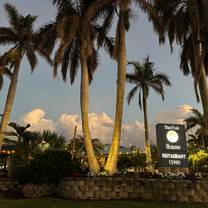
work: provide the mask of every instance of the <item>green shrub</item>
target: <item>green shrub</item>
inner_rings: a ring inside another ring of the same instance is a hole
[[[207,152],[203,150],[199,150],[199,151],[193,154],[190,154],[188,158],[189,161],[189,165],[194,169],[196,170],[194,171],[207,171],[208,169],[208,154]]]
[[[31,162],[25,165],[21,166],[20,166],[16,169],[15,174],[16,177],[19,182],[24,184],[29,182],[37,184],[38,183],[44,183],[57,184],[59,181],[61,177],[67,177],[73,175],[73,174],[81,171],[81,166],[79,162],[75,159],[72,161],[69,153],[65,151],[51,150],[49,150],[39,155],[36,155],[34,159],[30,161]]]
[[[146,155],[144,153],[140,153],[138,152],[134,154],[126,154],[120,155],[119,159],[117,164],[119,172],[120,171],[124,171],[130,168],[132,168],[136,171],[140,169],[144,169],[146,166]]]

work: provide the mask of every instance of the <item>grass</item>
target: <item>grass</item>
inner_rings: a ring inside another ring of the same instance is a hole
[[[121,200],[115,201],[77,201],[47,198],[43,199],[19,199],[15,200],[11,199],[0,199],[0,207],[3,208],[208,208],[208,204],[186,204],[166,203],[152,202],[130,201],[125,201]]]

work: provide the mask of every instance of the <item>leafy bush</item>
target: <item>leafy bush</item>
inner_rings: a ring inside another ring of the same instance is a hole
[[[188,158],[190,166],[194,169],[196,170],[194,171],[208,171],[208,153],[206,151],[202,150],[199,151],[193,154],[190,154]]]
[[[31,162],[23,166],[20,166],[16,169],[15,174],[16,177],[19,182],[24,184],[29,182],[37,184],[38,183],[44,183],[57,184],[59,181],[61,177],[65,177],[73,175],[78,172],[78,174],[81,170],[81,166],[79,162],[75,159],[72,161],[69,153],[65,151],[51,150],[49,150],[39,155],[36,155],[34,159],[30,161]]]
[[[133,168],[134,170],[143,169],[146,167],[146,157],[145,153],[141,153],[137,152],[136,154],[124,154],[120,156],[117,164],[119,172],[120,171],[124,171],[128,169]]]

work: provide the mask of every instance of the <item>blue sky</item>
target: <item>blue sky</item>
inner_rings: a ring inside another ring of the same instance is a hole
[[[127,35],[127,57],[129,61],[133,60],[140,61],[149,53],[151,59],[155,64],[155,68],[162,72],[166,73],[170,78],[173,86],[165,89],[166,93],[165,102],[162,102],[161,98],[152,91],[148,101],[148,110],[150,121],[154,121],[155,117],[158,112],[165,112],[175,108],[180,105],[186,104],[201,109],[201,105],[196,103],[193,86],[193,81],[191,77],[184,77],[179,69],[179,48],[175,47],[174,52],[170,55],[170,48],[168,43],[159,47],[157,35],[153,32],[151,23],[148,22],[147,18],[140,10],[135,8],[134,12],[135,16],[133,20],[131,29]],[[52,70],[43,59],[39,58],[39,64],[31,76],[29,65],[25,59],[21,65],[21,72],[19,78],[18,87],[11,120],[17,120],[24,114],[36,108],[40,108],[44,110],[51,119],[57,119],[62,113],[71,114],[80,114],[79,99],[79,74],[73,86],[72,87],[69,82],[63,83],[60,73],[58,78],[54,80],[52,74]],[[100,64],[94,76],[94,80],[90,88],[90,112],[100,113],[104,112],[112,118],[114,117],[116,85],[116,71],[117,73],[116,63],[109,58],[102,50],[100,56]],[[6,14],[3,7],[4,3],[9,2],[15,5],[20,12],[24,14],[30,13],[38,16],[36,27],[37,28],[47,22],[54,19],[56,11],[50,0],[0,0],[0,22],[1,26],[7,25]],[[136,98],[129,107],[125,99],[123,122],[143,121],[143,115],[140,111],[137,104],[138,100]],[[0,93],[0,111],[2,113],[8,87],[8,79],[3,89]],[[126,93],[133,87],[127,83]],[[0,49],[1,54],[4,49]],[[128,71],[132,70],[128,66]]]

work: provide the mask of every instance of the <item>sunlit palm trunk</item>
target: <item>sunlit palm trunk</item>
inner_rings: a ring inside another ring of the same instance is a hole
[[[144,123],[145,139],[145,149],[146,157],[147,169],[148,171],[152,171],[152,164],[151,149],[151,145],[149,137],[148,124],[147,107],[147,98],[145,89],[143,89],[143,107],[144,119]]]
[[[18,80],[18,76],[20,68],[21,57],[19,57],[16,62],[14,68],[14,70],[10,84],[7,96],[7,98],[5,106],[4,111],[1,122],[0,129],[0,150],[1,150],[5,133],[7,131],[7,127],[10,117],[16,92],[17,84]]]
[[[86,152],[88,160],[89,167],[90,171],[94,173],[98,173],[100,169],[97,159],[94,152],[90,134],[89,127],[88,115],[89,105],[89,81],[87,63],[85,54],[85,50],[83,46],[82,45],[80,50],[81,72],[81,87],[80,100],[82,119],[82,126],[83,134],[85,145]]]
[[[114,129],[111,147],[110,150],[105,167],[104,169],[111,174],[111,175],[115,173],[117,168],[117,162],[120,144],[121,127],[122,123],[123,108],[123,104],[125,91],[126,69],[126,64],[127,64],[126,59],[126,55],[125,34],[125,29],[123,15],[120,15],[119,36],[119,53],[118,57],[117,82],[117,87],[116,108],[114,128]]]

